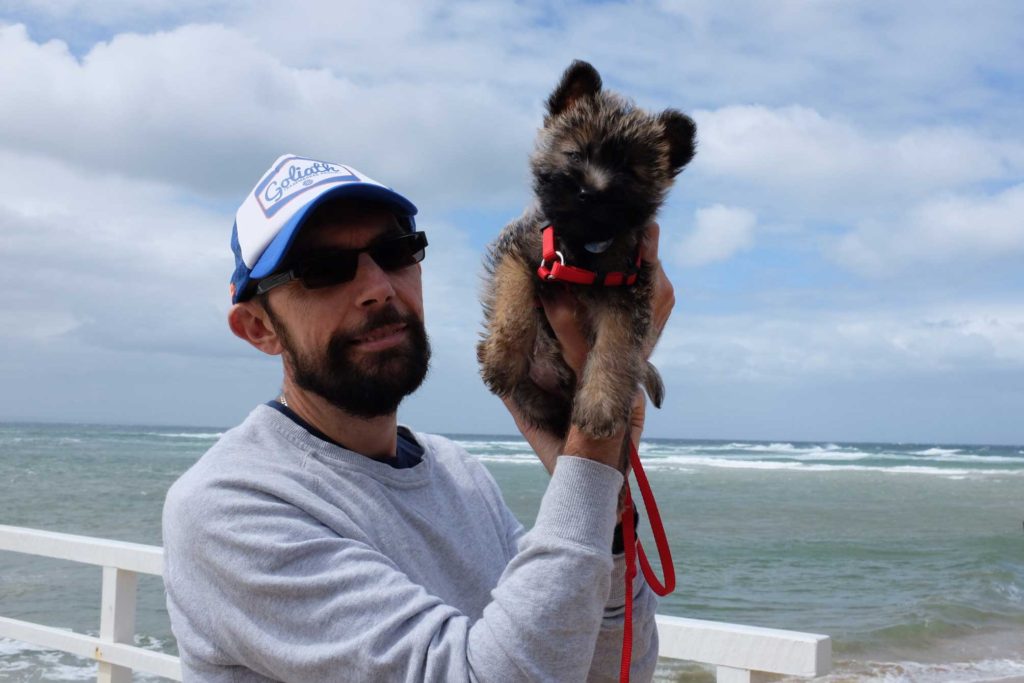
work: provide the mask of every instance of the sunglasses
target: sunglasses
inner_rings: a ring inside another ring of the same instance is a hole
[[[289,269],[260,280],[255,291],[260,295],[273,288],[298,279],[307,290],[327,287],[351,281],[356,275],[360,253],[367,253],[382,270],[395,271],[421,262],[425,256],[425,249],[428,243],[425,232],[419,231],[379,241],[359,249],[333,249],[320,251],[296,264]]]

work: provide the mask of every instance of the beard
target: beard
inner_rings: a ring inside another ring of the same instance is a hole
[[[286,360],[291,366],[295,383],[301,388],[318,395],[336,407],[356,417],[373,418],[395,413],[401,401],[421,385],[428,371],[430,355],[429,341],[422,321],[413,313],[402,315],[392,305],[372,315],[360,329],[346,333],[336,332],[331,338],[325,351],[320,354],[307,354],[298,349],[286,329],[268,308],[268,313],[278,333]],[[384,325],[404,324],[408,339],[401,345],[373,353],[361,354],[353,348],[359,339]]]

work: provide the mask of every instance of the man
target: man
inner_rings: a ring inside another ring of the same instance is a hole
[[[168,492],[163,519],[166,597],[186,681],[565,681],[617,679],[621,651],[624,563],[621,547],[611,552],[623,474],[617,469],[623,435],[597,442],[572,429],[565,442],[519,425],[552,475],[533,529],[526,533],[504,504],[494,481],[475,459],[449,440],[397,426],[396,407],[424,380],[429,356],[420,280],[427,239],[415,230],[416,207],[402,196],[347,166],[286,155],[277,160],[238,209],[232,243],[236,259],[229,324],[233,333],[265,353],[283,356],[283,390],[277,399],[256,407],[241,425],[227,432]],[[633,679],[651,679],[657,654],[653,594],[639,576],[634,584]],[[544,302],[569,363],[581,368],[588,347],[573,320],[571,301]],[[674,300],[659,268],[658,325],[663,325]],[[633,420],[633,439],[638,439],[643,416],[641,400]],[[654,240],[645,255],[656,263]]]

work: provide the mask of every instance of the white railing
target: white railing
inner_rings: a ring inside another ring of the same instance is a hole
[[[99,665],[98,682],[103,683],[130,683],[133,669],[181,682],[182,676],[179,658],[134,646],[137,575],[141,573],[162,576],[162,547],[0,525],[0,550],[96,565],[103,567],[100,631],[99,638],[24,621],[0,617],[0,636],[95,659]],[[757,683],[772,674],[805,677],[819,676],[829,672],[831,665],[831,641],[829,636],[659,615],[657,621],[660,642],[659,657],[696,662],[716,667],[717,683]]]
[[[756,683],[773,679],[775,674],[808,678],[827,674],[831,669],[831,641],[830,636],[728,623],[657,615],[659,639],[659,657],[696,662],[716,667],[716,683]]]
[[[100,634],[98,638],[29,622],[0,617],[0,637],[6,637],[96,660],[99,664],[98,682],[103,683],[130,683],[133,670],[154,674],[177,681],[182,681],[181,667],[177,657],[147,650],[134,646],[137,577],[139,573],[162,576],[163,552],[161,547],[0,525],[0,550],[60,559],[101,566],[103,573],[101,600]]]

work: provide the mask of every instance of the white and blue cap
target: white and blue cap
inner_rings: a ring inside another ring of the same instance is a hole
[[[283,263],[289,249],[311,211],[326,200],[333,198],[360,199],[379,203],[393,210],[397,218],[411,231],[415,229],[416,206],[400,194],[347,165],[287,154],[278,158],[245,199],[237,211],[231,241],[236,267],[231,279],[232,302],[237,303],[252,297],[255,282],[274,273]]]

